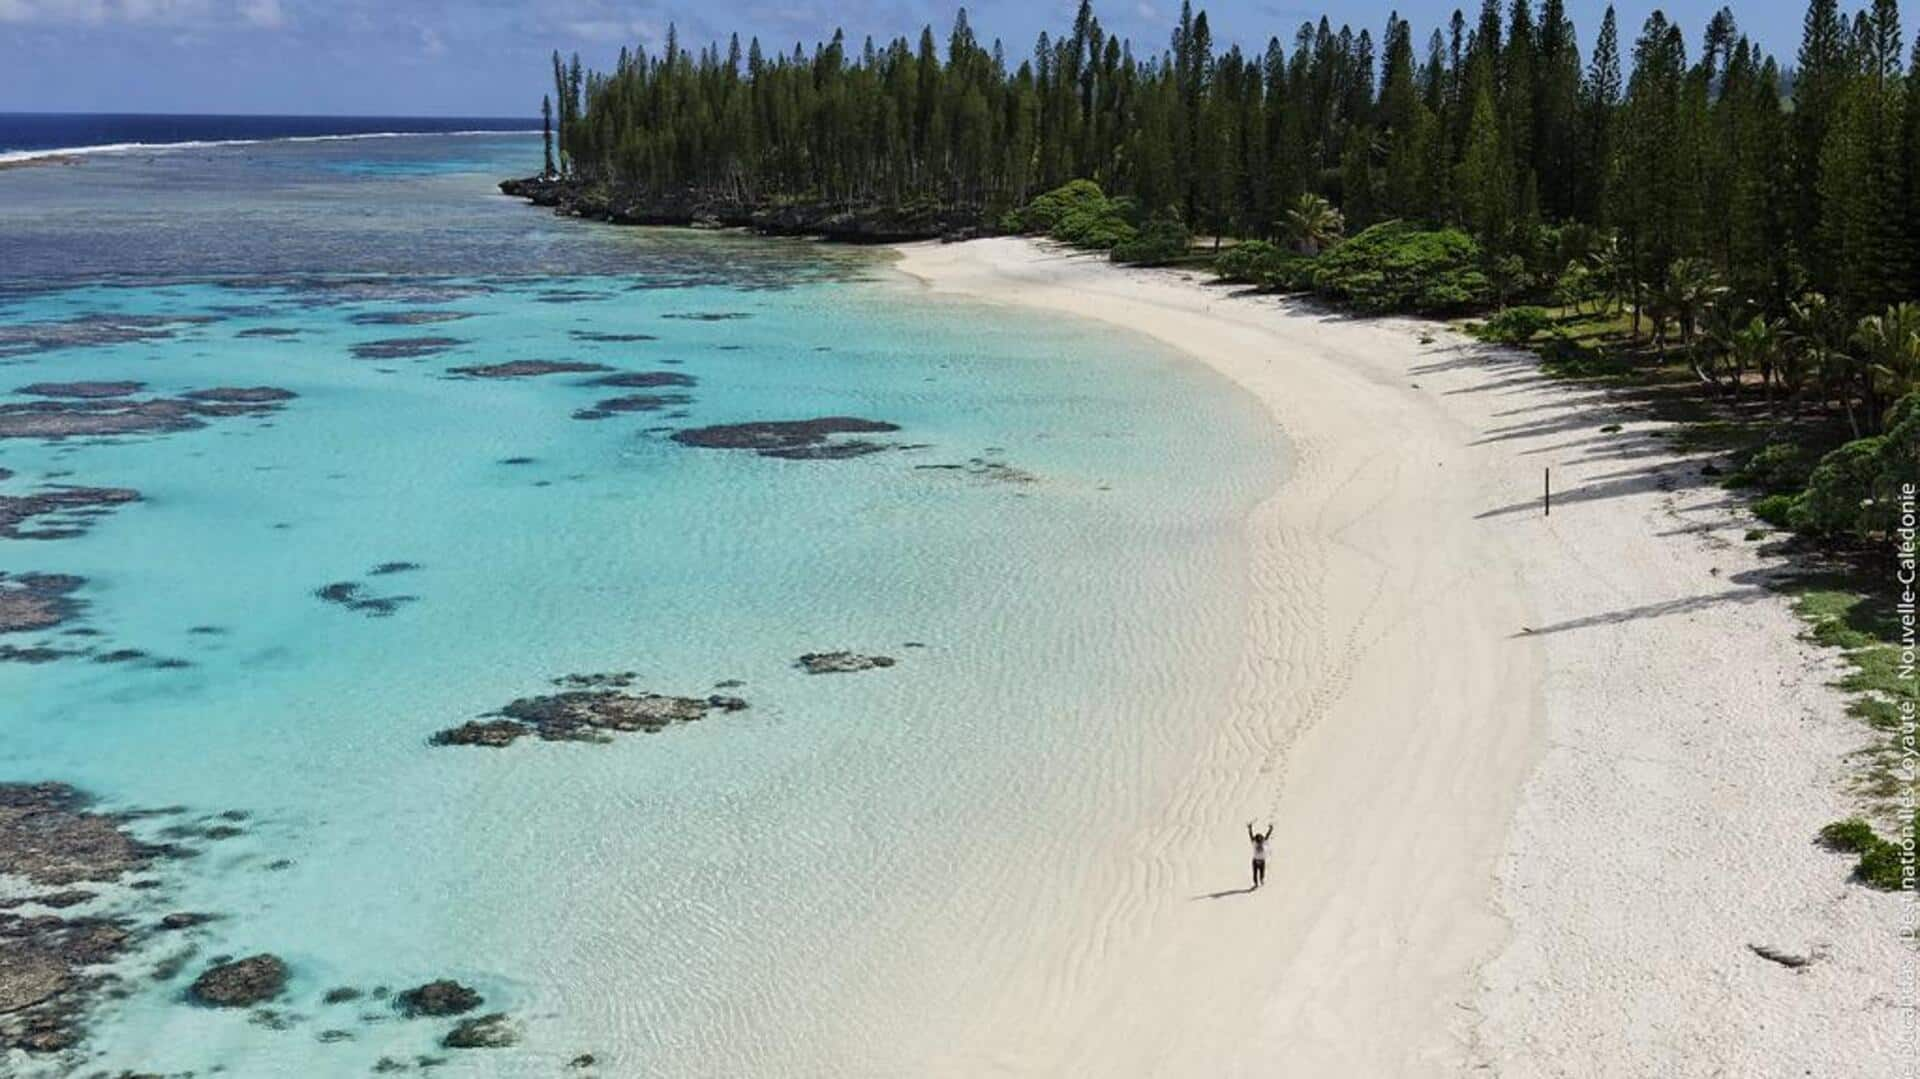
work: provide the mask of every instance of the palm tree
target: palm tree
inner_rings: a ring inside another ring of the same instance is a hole
[[[1711,264],[1704,259],[1684,257],[1675,260],[1670,266],[1662,290],[1666,301],[1679,325],[1683,345],[1691,345],[1701,313],[1727,291]]]
[[[1763,315],[1755,314],[1727,338],[1728,354],[1735,360],[1734,384],[1736,392],[1744,372],[1749,366],[1761,372],[1769,414],[1773,412],[1774,399],[1773,386],[1776,366],[1781,350],[1781,340],[1775,323]]]
[[[1855,330],[1852,341],[1863,351],[1865,362],[1861,372],[1869,419],[1877,422],[1880,413],[1879,402],[1895,400],[1913,389],[1920,374],[1920,304],[1904,302],[1891,306],[1882,314],[1861,318]]]
[[[1630,260],[1622,250],[1617,236],[1613,236],[1602,246],[1589,256],[1593,276],[1599,284],[1599,298],[1612,312],[1618,312],[1633,292]]]
[[[1287,212],[1282,223],[1283,230],[1300,253],[1312,256],[1339,240],[1343,234],[1345,222],[1342,213],[1318,194],[1304,193]]]
[[[1822,403],[1829,400],[1837,394],[1846,413],[1852,433],[1857,438],[1860,433],[1853,407],[1853,395],[1851,387],[1853,360],[1844,347],[1845,327],[1837,308],[1820,292],[1808,292],[1789,305],[1788,336],[1792,352],[1802,359],[1818,376]]]

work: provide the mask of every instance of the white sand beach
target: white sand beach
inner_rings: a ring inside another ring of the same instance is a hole
[[[1802,643],[1788,603],[1764,584],[1777,565],[1742,538],[1750,522],[1639,414],[1614,408],[1602,390],[1549,381],[1523,356],[1484,347],[1429,321],[1363,320],[1012,239],[904,247],[900,267],[937,294],[1051,309],[1152,336],[1215,368],[1262,401],[1291,444],[1290,474],[1247,520],[1249,615],[1236,682],[1223,690],[1216,732],[1167,806],[1105,855],[1112,872],[1014,933],[1021,972],[962,1019],[931,1022],[911,1074],[1355,1076],[1896,1076],[1915,1013],[1896,997],[1901,900],[1847,883],[1848,861],[1811,843],[1819,826],[1847,815],[1844,756],[1867,740],[1832,688],[1833,659]],[[1276,824],[1267,889],[1215,895],[1244,881],[1247,819]],[[1754,945],[1815,957],[1799,971],[1756,955]],[[1553,469],[1552,515],[1541,507],[1542,469]]]

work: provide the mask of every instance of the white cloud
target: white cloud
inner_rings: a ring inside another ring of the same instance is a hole
[[[285,24],[286,16],[279,0],[0,0],[0,22],[19,24],[57,24],[91,26],[153,26],[216,29],[234,26],[277,28]]]
[[[285,13],[278,0],[240,0],[239,13],[245,22],[256,27],[270,29],[284,26],[286,19]]]

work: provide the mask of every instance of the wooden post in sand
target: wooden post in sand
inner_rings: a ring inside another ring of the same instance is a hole
[[[1543,516],[1550,516],[1551,510],[1551,495],[1550,468],[1543,468],[1543,505],[1544,511]]]

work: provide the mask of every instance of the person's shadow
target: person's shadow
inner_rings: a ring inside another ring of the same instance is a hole
[[[1215,900],[1224,898],[1252,894],[1256,889],[1250,885],[1239,889],[1225,890],[1192,897],[1194,900],[1203,899]]]

